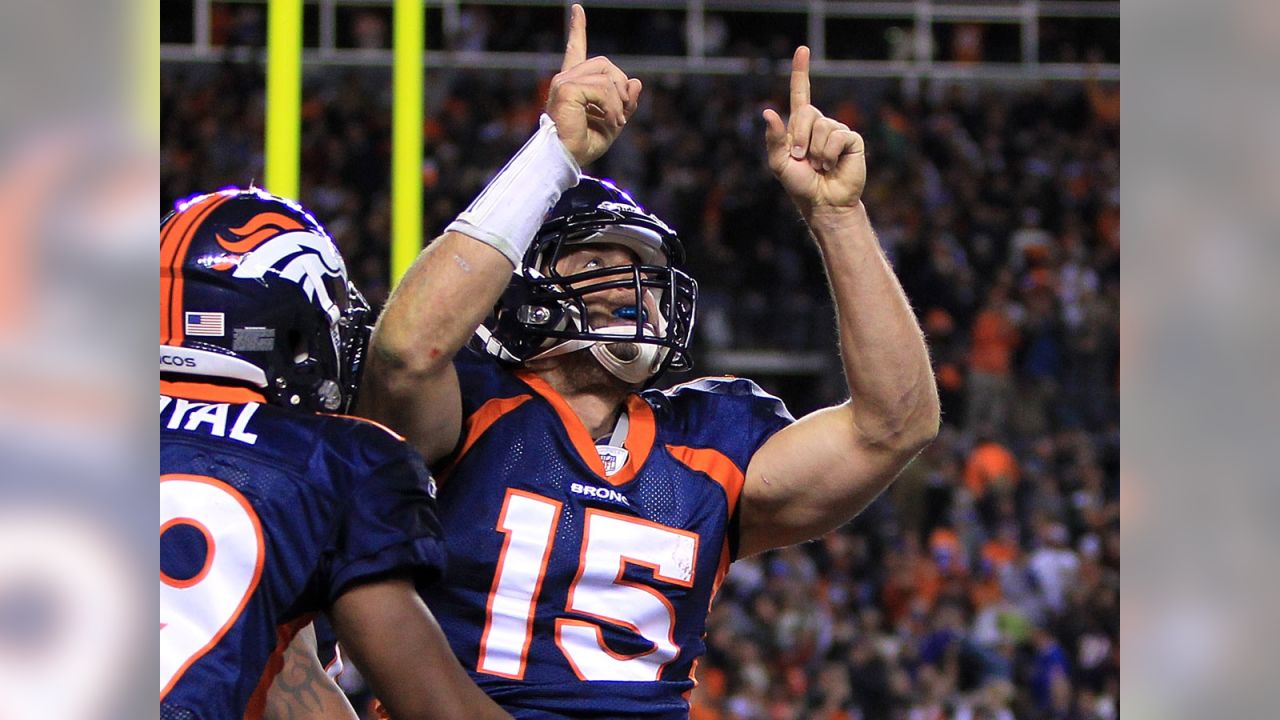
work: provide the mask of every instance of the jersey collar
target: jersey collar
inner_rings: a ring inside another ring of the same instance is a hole
[[[160,380],[160,394],[174,397],[213,402],[241,404],[254,402],[261,403],[267,403],[265,395],[248,387],[233,387],[209,383]]]
[[[629,453],[627,463],[612,476],[607,476],[594,442],[586,427],[564,398],[537,374],[527,370],[516,370],[515,375],[551,406],[559,418],[571,442],[580,458],[600,479],[616,486],[620,486],[634,479],[645,462],[653,446],[656,435],[656,425],[653,410],[645,400],[635,393],[628,395],[625,406],[629,417],[629,425],[625,446]]]

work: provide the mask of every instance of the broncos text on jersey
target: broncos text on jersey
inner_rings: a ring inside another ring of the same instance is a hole
[[[793,420],[781,402],[747,380],[705,379],[666,391],[648,390],[627,398],[629,429],[623,466],[608,473],[591,437],[566,402],[535,374],[510,370],[466,348],[456,358],[466,420],[459,446],[439,472],[441,518],[449,537],[450,582],[427,591],[426,597],[461,661],[482,688],[517,718],[686,718],[695,660],[704,652],[705,621],[714,594],[736,554],[736,507],[749,457],[770,437]]]

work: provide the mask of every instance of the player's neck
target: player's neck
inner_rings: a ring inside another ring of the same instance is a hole
[[[530,363],[528,367],[536,373],[554,389],[570,406],[594,439],[609,434],[613,429],[627,397],[633,391],[632,387],[610,374],[586,350],[549,359],[546,363]]]

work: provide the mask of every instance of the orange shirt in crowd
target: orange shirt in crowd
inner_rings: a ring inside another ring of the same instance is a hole
[[[939,526],[933,530],[928,541],[930,552],[936,563],[942,558],[946,559],[946,567],[939,568],[945,572],[956,574],[967,572],[967,564],[962,544],[956,532],[951,528]]]
[[[689,716],[690,720],[722,720],[722,716],[720,712],[712,707],[695,702],[690,702],[690,712]]]
[[[981,557],[990,563],[993,569],[998,572],[1015,560],[1017,555],[1018,549],[1015,544],[996,538],[985,542],[981,550]]]
[[[996,442],[990,441],[977,445],[969,456],[965,467],[964,478],[965,486],[975,498],[983,497],[990,486],[997,483],[1006,486],[1011,486],[1019,480],[1019,468],[1015,457],[1008,449]]]
[[[997,603],[1002,600],[1003,596],[1001,584],[997,576],[991,575],[984,578],[973,580],[969,586],[969,592],[970,600],[975,609],[979,611],[988,606]]]
[[[970,353],[970,365],[972,369],[998,375],[1009,375],[1013,351],[1018,339],[1016,329],[1003,313],[995,309],[987,308],[980,312],[975,319],[972,330],[972,345]]]
[[[1117,86],[1103,86],[1094,78],[1088,78],[1085,84],[1085,90],[1090,106],[1095,118],[1108,125],[1119,126],[1121,114],[1120,107],[1120,93]]]

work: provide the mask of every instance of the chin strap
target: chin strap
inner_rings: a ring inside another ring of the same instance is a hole
[[[656,375],[669,352],[669,348],[651,344],[637,342],[570,339],[555,344],[529,358],[533,360],[554,357],[589,348],[592,354],[602,367],[627,384],[637,384],[645,382]],[[474,332],[490,354],[504,360],[519,362],[488,329],[481,325]],[[586,325],[577,306],[572,303],[563,303],[566,314],[559,327],[572,327],[580,329]],[[634,338],[634,327],[622,326],[593,329],[594,333]],[[660,313],[655,313],[657,325],[656,331],[645,326],[644,333],[651,336],[660,336],[666,332],[668,322]]]
[[[626,383],[633,384],[645,382],[655,375],[665,358],[669,349],[648,343],[595,341],[589,344],[591,353],[606,370]],[[632,336],[632,332],[626,328],[602,328],[596,332],[611,334],[619,330],[621,335]]]
[[[619,341],[584,340],[577,339],[562,341],[529,359],[539,359],[557,356],[587,348],[603,368],[619,379],[629,384],[639,384],[647,381],[657,373],[670,350],[654,344]],[[635,336],[631,327],[618,326],[595,329],[591,332],[629,338]],[[665,320],[659,317],[660,326],[665,326]],[[646,334],[651,332],[646,328]]]

